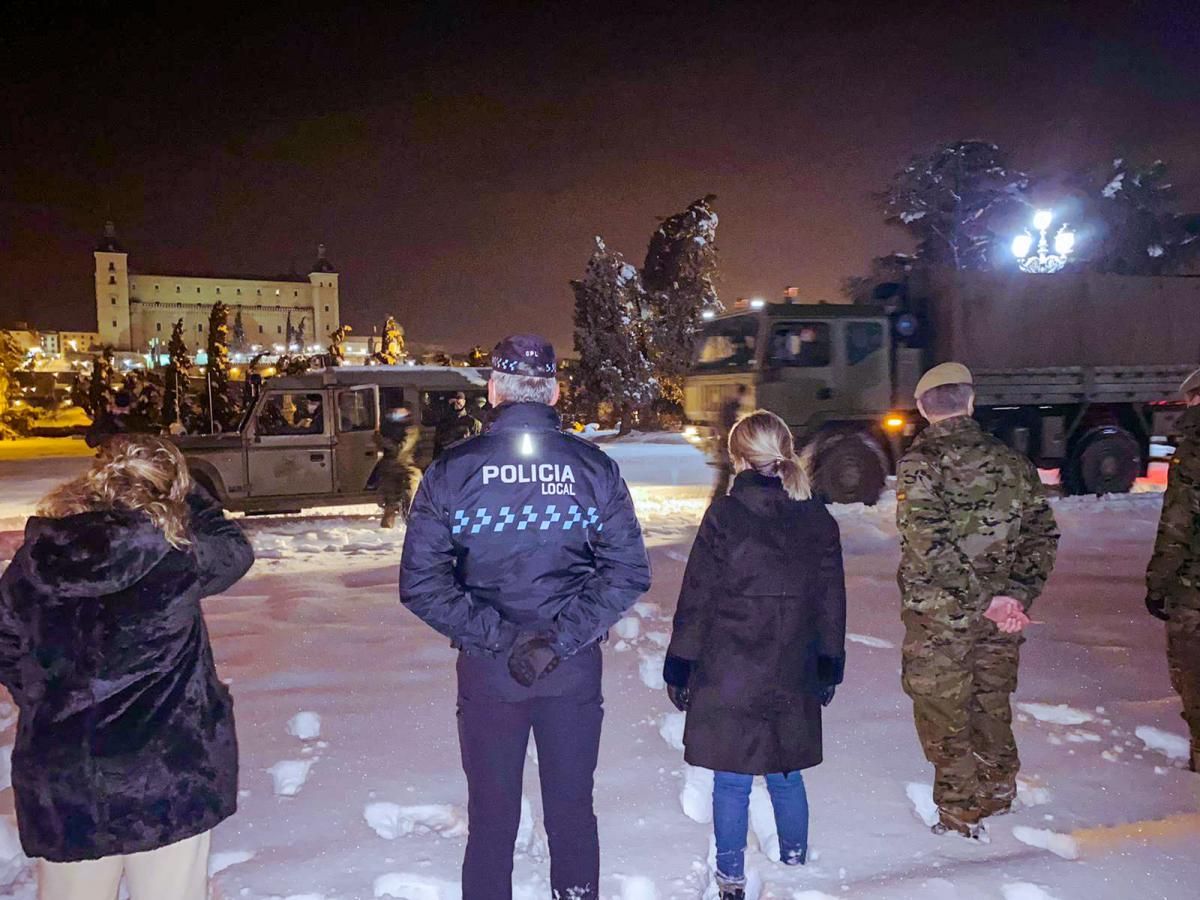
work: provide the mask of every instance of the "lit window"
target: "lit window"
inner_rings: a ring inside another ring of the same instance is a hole
[[[276,289],[275,291],[275,295],[279,297],[281,293],[280,289]]]

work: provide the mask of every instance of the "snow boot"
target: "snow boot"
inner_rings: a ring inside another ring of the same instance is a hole
[[[969,821],[943,809],[939,809],[939,821],[931,827],[933,834],[941,836],[949,833],[953,833],[981,843],[988,843],[988,837],[986,829],[981,820]]]
[[[718,883],[719,887],[719,900],[745,900],[745,884],[724,884]]]

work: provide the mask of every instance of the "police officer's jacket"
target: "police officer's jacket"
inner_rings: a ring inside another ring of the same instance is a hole
[[[650,586],[649,564],[631,498],[615,462],[591,443],[560,431],[560,420],[552,407],[537,402],[500,405],[487,432],[451,447],[428,469],[414,498],[403,551],[400,580],[401,603],[468,654],[491,656],[507,653],[520,633],[548,634],[560,656],[567,656],[601,638]]]

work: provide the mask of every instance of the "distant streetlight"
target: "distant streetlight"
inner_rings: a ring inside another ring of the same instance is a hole
[[[703,310],[701,313],[701,318],[705,320],[711,320],[715,318],[715,312],[712,310]]]
[[[1033,217],[1033,226],[1039,233],[1035,254],[1033,236],[1028,230],[1012,239],[1011,250],[1022,271],[1033,274],[1048,274],[1060,271],[1066,264],[1075,244],[1075,234],[1067,228],[1065,222],[1054,236],[1054,252],[1050,253],[1050,247],[1047,237],[1047,231],[1053,220],[1053,214],[1048,210],[1038,210]]]
[[[749,303],[750,307],[753,309],[760,309],[764,308],[765,304],[765,300],[761,298],[752,298]]]

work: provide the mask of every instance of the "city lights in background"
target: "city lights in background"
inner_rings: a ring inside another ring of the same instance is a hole
[[[1047,236],[1047,231],[1053,222],[1053,213],[1048,210],[1037,210],[1033,218],[1033,225],[1039,234],[1035,249],[1034,236],[1027,230],[1013,238],[1011,249],[1020,269],[1031,274],[1048,274],[1060,271],[1066,264],[1075,246],[1075,234],[1064,222],[1054,236],[1052,253]]]

